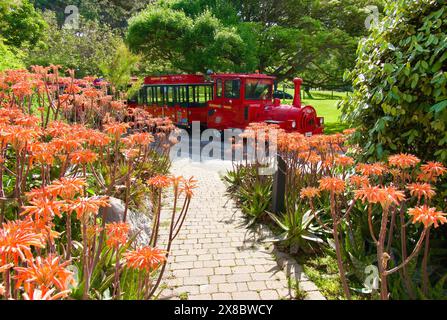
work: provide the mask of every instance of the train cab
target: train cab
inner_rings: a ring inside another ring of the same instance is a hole
[[[323,118],[317,116],[316,111],[312,106],[302,106],[301,99],[301,86],[302,80],[298,78],[294,80],[295,88],[294,100],[292,105],[281,105],[279,99],[273,99],[273,90],[275,78],[273,77],[261,74],[213,74],[214,92],[213,100],[209,101],[208,106],[207,123],[207,127],[222,130],[229,128],[246,128],[250,123],[257,122],[265,122],[279,125],[282,128],[287,131],[297,131],[306,135],[321,134],[323,131]]]

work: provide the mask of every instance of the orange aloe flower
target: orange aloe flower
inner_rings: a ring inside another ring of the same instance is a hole
[[[30,291],[29,292],[25,292],[23,295],[24,300],[60,300],[65,298],[69,295],[71,291],[70,290],[66,290],[58,293],[54,295],[52,294],[56,291],[53,287],[53,289],[49,290],[44,294],[42,290],[36,289],[30,289]]]
[[[436,228],[441,225],[447,222],[446,214],[442,212],[436,211],[436,208],[431,208],[425,205],[418,207],[409,209],[408,212],[413,218],[412,223],[414,224],[418,222],[422,222],[426,228],[433,224]]]
[[[104,132],[113,136],[114,136],[115,139],[118,139],[121,135],[125,133],[129,127],[130,127],[128,123],[111,123],[113,124],[108,124],[104,125]]]
[[[77,139],[71,138],[56,138],[51,141],[51,142],[54,146],[56,150],[64,151],[64,152],[68,153],[78,149],[81,147],[81,143],[82,142]]]
[[[83,194],[83,189],[87,184],[84,179],[76,178],[64,178],[64,177],[59,180],[55,181],[50,185],[46,187],[46,190],[55,197],[55,196],[59,196],[65,199],[73,199],[76,194]]]
[[[302,189],[300,194],[300,198],[304,199],[306,198],[310,199],[319,196],[320,192],[321,191],[317,188],[311,187],[307,187]]]
[[[364,202],[368,202],[372,204],[376,203],[380,203],[383,208],[387,208],[392,204],[398,204],[406,198],[403,192],[398,190],[394,187],[388,187],[382,188],[374,186],[367,186],[359,190],[354,190],[355,198],[360,199]]]
[[[107,240],[106,243],[109,247],[117,249],[118,248],[122,245],[126,245],[127,239],[129,232],[130,227],[128,223],[121,222],[119,223],[113,222],[115,223],[110,223],[106,225]]]
[[[123,150],[123,155],[124,155],[127,160],[128,158],[128,160],[137,158],[140,154],[140,150],[139,149],[131,148],[132,149],[127,149]]]
[[[362,188],[368,186],[369,186],[370,183],[368,177],[366,176],[357,175],[353,175],[349,177],[349,183],[353,186],[357,188]]]
[[[316,164],[320,162],[321,162],[321,158],[316,152],[312,151],[309,155],[307,159],[307,161],[311,163],[312,164]]]
[[[69,84],[66,88],[64,92],[68,94],[76,94],[80,92],[81,92],[81,88],[75,84]]]
[[[161,264],[166,261],[166,252],[159,249],[147,246],[145,247],[141,247],[134,250],[129,251],[124,254],[124,256],[126,263],[129,268],[136,269],[142,271],[151,271],[157,268]]]
[[[70,158],[72,163],[77,164],[83,164],[83,165],[95,162],[96,161],[98,157],[97,153],[87,149],[88,150],[79,150],[72,153]]]
[[[154,136],[153,138],[152,134],[143,132],[144,133],[137,133],[130,135],[125,139],[125,143],[131,146],[137,145],[146,146],[150,144],[150,143],[154,141]]]
[[[101,92],[95,89],[89,88],[90,89],[85,89],[83,92],[83,94],[87,97],[91,99],[98,98],[96,97],[100,96],[100,94]]]
[[[110,207],[109,201],[108,197],[82,197],[69,202],[68,207],[70,211],[75,211],[78,219],[80,219],[90,214],[96,214],[100,207]]]
[[[111,140],[110,137],[103,133],[96,130],[90,130],[85,138],[87,142],[90,146],[101,147],[103,147],[109,144]]]
[[[66,203],[63,201],[54,200],[44,196],[42,197],[35,198],[30,201],[30,205],[22,207],[24,210],[19,215],[24,215],[33,216],[34,220],[38,222],[42,219],[45,221],[50,221],[55,216],[61,217],[63,211],[64,211]]]
[[[436,194],[431,185],[427,183],[414,183],[407,185],[408,190],[410,190],[410,194],[420,199],[424,196],[427,199],[431,199]]]
[[[184,192],[187,198],[188,197],[190,198],[194,195],[193,190],[197,188],[197,183],[198,181],[193,178],[195,177],[191,177],[188,179],[183,179],[183,184],[180,188],[180,193]]]
[[[125,104],[123,101],[111,101],[110,103],[110,107],[114,110],[119,111],[124,109],[126,105]]]
[[[356,166],[356,171],[366,176],[376,175],[379,176],[385,173],[387,169],[385,165],[379,162],[378,163],[368,164],[361,163]]]
[[[0,259],[0,261],[2,264],[1,266],[0,264],[0,273],[2,273],[12,268],[14,265],[13,263],[9,263],[3,264],[3,261],[2,263]]]
[[[342,193],[345,189],[345,183],[342,179],[333,177],[323,177],[319,182],[320,186],[320,190],[324,190],[328,191],[333,192],[336,194],[338,194]]]
[[[17,265],[20,257],[21,261],[26,261],[32,258],[31,246],[42,248],[44,247],[44,240],[42,234],[36,233],[32,221],[24,220],[17,220],[4,223],[3,224],[0,230],[0,261],[5,264],[12,261]]]
[[[368,202],[372,204],[377,203],[379,203],[380,199],[380,188],[376,186],[370,186],[369,184],[362,187],[362,188],[358,190],[354,190],[355,198],[356,199],[360,199],[363,203]]]
[[[32,158],[33,162],[35,160],[39,163],[45,165],[53,165],[54,161],[54,151],[51,144],[47,143],[34,143],[30,145],[30,150],[32,153]]]
[[[163,175],[157,175],[147,180],[147,184],[158,189],[162,189],[167,187],[170,186],[172,181],[170,177]]]
[[[31,84],[28,82],[24,81],[16,84],[11,87],[13,91],[14,95],[18,96],[19,97],[29,96],[29,95],[33,94],[33,92]]]
[[[402,154],[394,155],[389,157],[388,161],[391,166],[400,167],[398,168],[404,169],[412,167],[417,165],[421,160],[417,157],[413,155],[409,154],[401,153]]]
[[[337,155],[334,160],[336,165],[344,167],[346,167],[354,165],[354,159],[350,157],[341,155]]]
[[[422,165],[421,168],[423,172],[424,173],[420,176],[426,179],[423,181],[434,181],[440,176],[444,175],[447,171],[447,170],[443,165],[442,163],[438,162],[426,162],[428,163]]]
[[[59,291],[62,292],[69,289],[69,285],[76,285],[75,281],[73,277],[73,273],[66,268],[70,262],[68,261],[61,263],[60,257],[50,255],[44,258],[40,257],[40,256],[27,262],[27,267],[16,267],[14,268],[17,274],[14,278],[17,280],[16,287],[18,288],[23,285],[25,292],[31,292],[36,289],[42,290],[43,296],[54,287]]]

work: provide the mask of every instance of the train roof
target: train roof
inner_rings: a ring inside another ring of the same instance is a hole
[[[250,74],[246,73],[223,73],[221,74],[214,74],[213,73],[212,78],[247,78],[264,79],[268,79],[272,80],[276,79],[275,77],[266,75],[265,74],[255,73]]]
[[[205,84],[207,83],[205,77],[202,75],[191,75],[185,74],[187,75],[170,75],[154,76],[150,76],[145,78],[144,84],[148,85],[157,84]]]
[[[144,85],[167,84],[209,84],[204,75],[184,74],[182,75],[172,75],[150,76],[146,77],[144,81]],[[275,77],[257,73],[250,74],[238,73],[220,73],[211,75],[211,78],[244,78],[263,79],[274,80]]]

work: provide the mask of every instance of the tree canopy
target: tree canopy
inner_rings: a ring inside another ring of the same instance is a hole
[[[5,44],[16,47],[29,46],[36,45],[43,35],[46,30],[46,25],[45,21],[40,14],[28,0],[14,1],[8,1],[0,0],[0,36],[3,37]]]
[[[158,0],[129,20],[127,40],[132,50],[144,53],[149,64],[157,65],[161,71],[203,71],[209,69],[216,71],[239,71],[252,72],[256,69],[277,76],[279,80],[290,79],[299,74],[306,78],[306,82],[316,86],[331,83],[343,83],[343,72],[355,64],[355,49],[361,36],[367,33],[364,22],[368,14],[364,7],[373,4],[381,5],[383,1],[343,0],[332,1],[280,0],[276,1],[266,0],[257,1],[251,0]],[[158,63],[159,59],[167,59],[169,63],[162,64]]]
[[[115,29],[124,29],[127,25],[127,21],[131,16],[145,7],[152,0],[71,0],[31,0],[38,9],[45,10],[50,10],[56,13],[56,16],[59,26],[63,25],[66,16],[65,9],[68,6],[76,6],[79,10],[79,14],[84,18],[88,20],[94,20],[102,24],[106,24]]]
[[[81,18],[81,22],[78,30],[74,30],[58,27],[54,12],[50,11],[46,11],[44,15],[49,27],[50,31],[40,45],[31,48],[28,53],[28,64],[32,65],[34,64],[43,65],[56,64],[68,68],[76,70],[77,76],[92,75],[98,75],[101,73],[100,68],[101,64],[111,60],[114,52],[118,46],[122,41],[111,28],[106,25],[102,25],[93,20],[88,20]]]

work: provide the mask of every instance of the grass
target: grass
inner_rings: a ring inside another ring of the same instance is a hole
[[[343,289],[341,283],[336,258],[327,251],[325,254],[312,256],[305,256],[303,255],[295,256],[296,260],[303,266],[303,270],[307,277],[319,288],[321,293],[329,300],[339,300],[344,299]],[[351,290],[352,300],[362,300],[367,299],[367,296],[358,294],[355,291]]]
[[[307,293],[301,289],[298,282],[295,280],[290,278],[290,277],[286,280],[288,280],[288,286],[294,290],[294,299],[297,300],[303,300],[307,297]]]
[[[302,103],[305,105],[309,105],[313,106],[316,110],[318,116],[324,117],[325,121],[325,133],[330,134],[340,132],[349,127],[340,121],[341,111],[337,108],[338,104],[348,93],[344,92],[334,92],[332,96],[332,91],[311,91],[312,99],[306,96]],[[293,100],[287,99],[281,101],[286,104],[292,104]],[[286,89],[287,92],[293,95],[294,91],[293,89]]]
[[[179,294],[179,299],[182,300],[188,300],[189,296],[188,298],[188,294],[187,292],[183,292]]]

